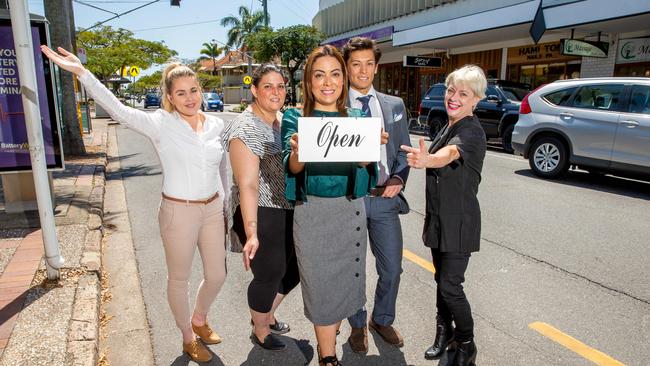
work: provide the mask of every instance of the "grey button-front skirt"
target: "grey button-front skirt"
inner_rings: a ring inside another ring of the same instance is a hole
[[[351,199],[344,197],[331,198],[308,196],[306,202],[300,202],[295,206],[293,231],[297,258],[299,268],[305,316],[315,325],[331,325],[354,314],[364,306],[366,301],[365,290],[365,274],[367,231],[365,208],[363,198]]]

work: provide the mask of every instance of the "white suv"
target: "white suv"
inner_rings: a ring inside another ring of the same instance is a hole
[[[618,175],[646,179],[650,178],[650,78],[613,78],[561,80],[545,85],[533,91],[522,100],[518,119],[512,135],[512,146],[516,153],[529,159],[530,167],[536,175],[547,178],[555,178],[565,173],[571,164],[594,173],[612,173]]]

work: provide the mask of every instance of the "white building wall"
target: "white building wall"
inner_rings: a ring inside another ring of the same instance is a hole
[[[609,46],[608,57],[606,58],[583,57],[582,59],[580,75],[581,78],[600,77],[612,77],[614,74],[614,70],[616,62],[616,56],[618,45],[618,34],[610,34],[609,39]],[[596,41],[598,37],[588,37],[586,40]]]

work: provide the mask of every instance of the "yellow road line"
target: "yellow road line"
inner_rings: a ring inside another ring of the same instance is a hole
[[[422,258],[410,251],[406,249],[403,249],[403,256],[416,264],[429,271],[433,273],[435,273],[435,269],[431,261],[428,261]]]
[[[624,364],[597,350],[592,348],[555,328],[548,324],[541,322],[534,322],[528,325],[532,329],[549,338],[555,342],[574,352],[600,366],[625,366]]]

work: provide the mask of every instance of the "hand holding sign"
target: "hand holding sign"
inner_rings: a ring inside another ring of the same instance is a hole
[[[401,149],[407,152],[407,161],[409,166],[417,169],[426,168],[430,155],[425,145],[424,138],[419,138],[419,147],[410,147],[405,145],[401,145]]]
[[[382,128],[381,130],[381,134],[380,141],[381,145],[384,145],[388,143],[389,138],[389,134]]]

